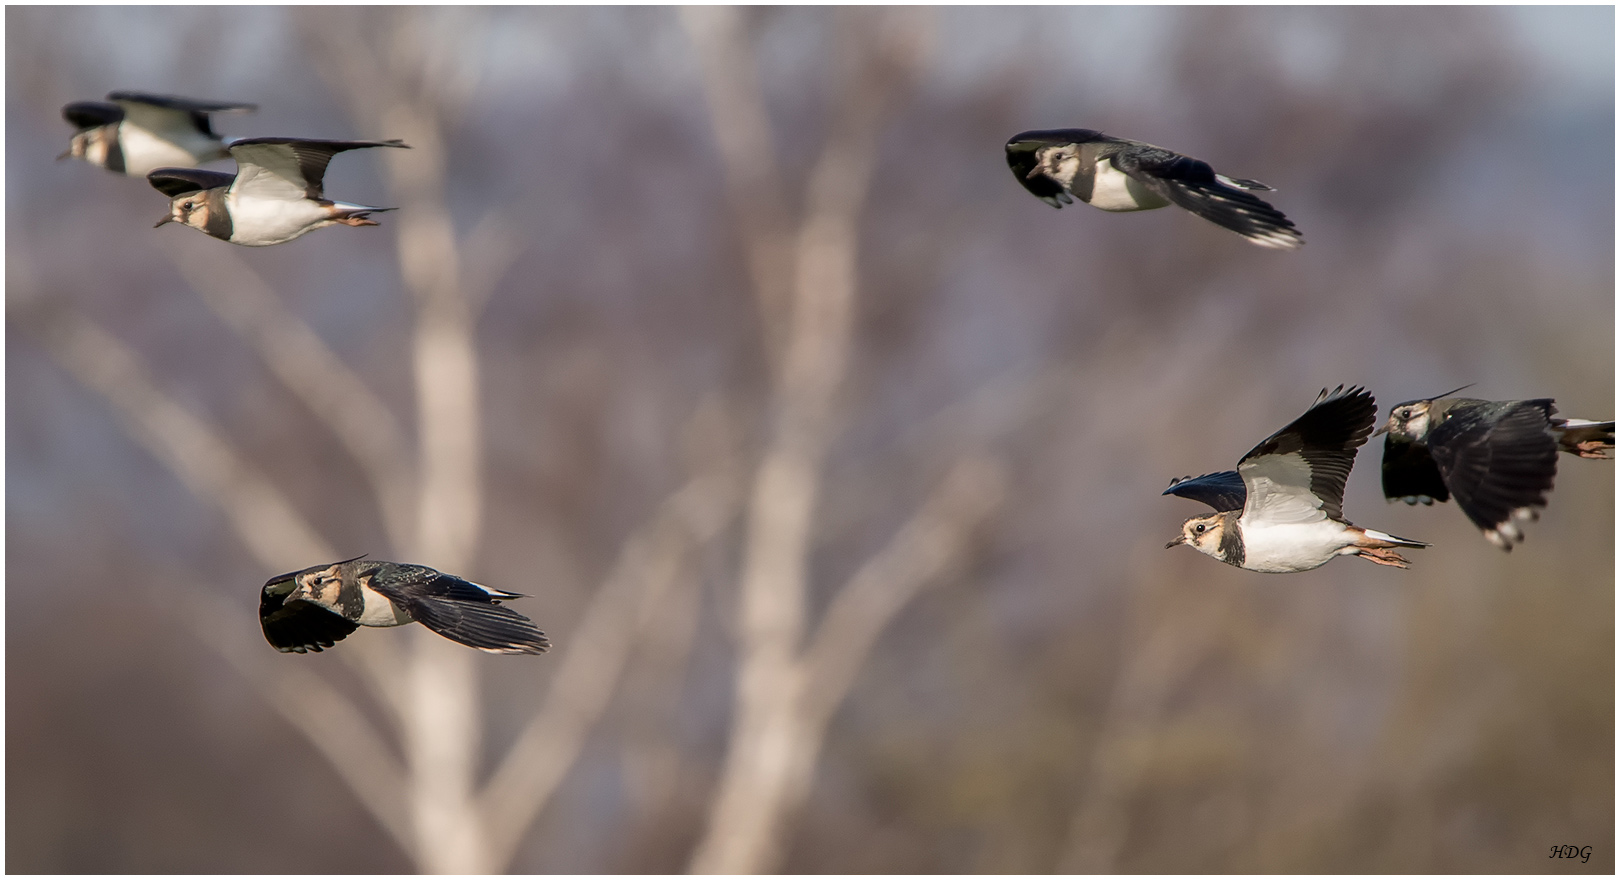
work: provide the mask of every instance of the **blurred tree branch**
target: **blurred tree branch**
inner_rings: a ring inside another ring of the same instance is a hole
[[[1109,873],[1119,870],[1118,862],[1129,831],[1128,798],[1139,785],[1139,774],[1145,759],[1151,757],[1151,746],[1142,742],[1163,726],[1163,716],[1173,691],[1218,644],[1230,624],[1230,601],[1218,593],[1204,595],[1201,602],[1167,601],[1154,608],[1151,600],[1155,585],[1138,578],[1133,593],[1137,598],[1132,629],[1147,629],[1146,633],[1133,633],[1122,641],[1126,651],[1093,746],[1081,801],[1072,818],[1056,870],[1060,873]]]
[[[402,427],[392,412],[307,324],[287,309],[271,286],[239,256],[210,242],[170,239],[161,248],[209,308],[256,352],[275,377],[316,416],[329,427],[366,474],[376,499],[378,509],[394,547],[403,546],[410,540],[414,490],[410,451]]]
[[[157,387],[140,358],[123,343],[69,307],[42,304],[13,317],[34,336],[57,363],[109,404],[128,434],[177,475],[197,497],[215,502],[223,509],[239,537],[262,565],[275,570],[289,558],[334,558],[335,552],[273,484],[242,458],[231,443]]]
[[[406,801],[403,768],[393,756],[395,752],[353,703],[323,679],[301,665],[285,664],[272,668],[249,654],[245,643],[231,636],[242,628],[235,623],[240,610],[199,586],[188,590],[160,589],[166,604],[182,611],[182,618],[199,640],[213,648],[321,753],[363,804],[406,853],[413,853],[416,847]]]
[[[683,7],[680,11],[681,21],[698,54],[713,131],[724,163],[726,193],[752,281],[765,349],[779,370],[793,280],[794,246],[783,176],[770,128],[752,45],[743,16],[755,13],[720,7]]]
[[[68,306],[35,302],[9,315],[36,339],[57,363],[108,403],[128,434],[162,462],[200,499],[223,508],[239,539],[266,569],[281,570],[289,559],[331,559],[337,555],[274,485],[246,461],[228,440],[157,387],[137,353]],[[170,604],[191,611],[188,622],[254,684],[272,706],[305,735],[350,784],[381,824],[410,850],[410,840],[400,837],[399,799],[388,783],[368,779],[387,764],[380,738],[361,714],[317,678],[292,666],[271,676],[263,663],[247,660],[240,645],[224,637],[223,614],[214,598],[202,593]],[[379,673],[391,661],[391,653],[380,640],[344,653],[379,692],[386,707],[399,712],[399,694],[386,683],[391,676]]]
[[[961,564],[973,528],[989,519],[1002,504],[1008,481],[1002,462],[978,453],[959,458],[931,497],[878,554],[867,561],[836,595],[802,655],[807,681],[803,708],[810,725],[824,726],[848,690],[883,629],[924,588],[943,579],[953,566]]]
[[[499,765],[481,798],[496,865],[507,865],[522,835],[579,755],[587,734],[606,708],[637,642],[661,622],[650,613],[674,582],[691,550],[714,537],[734,515],[737,491],[730,457],[713,469],[699,473],[665,501],[652,521],[624,542],[618,560],[580,620],[542,706]]]
[[[886,106],[922,66],[929,24],[913,15],[846,12],[839,16],[838,45],[851,53],[839,64],[827,140],[806,184],[805,209],[783,259],[779,217],[787,216],[758,75],[736,8],[686,9],[682,19],[703,58],[707,95],[733,206],[764,315],[785,314],[781,332],[766,318],[767,350],[778,351],[768,440],[754,478],[749,502],[738,614],[739,655],[731,738],[705,834],[692,856],[691,870],[698,873],[741,873],[773,870],[781,859],[786,821],[803,800],[827,719],[887,617],[859,625],[848,620],[854,609],[892,615],[938,567],[943,529],[931,523],[905,528],[895,550],[883,553],[839,595],[824,649],[805,657],[808,563],[826,453],[832,439],[836,400],[848,369],[854,326],[858,224],[869,189]],[[841,649],[852,649],[855,668],[827,656]]]

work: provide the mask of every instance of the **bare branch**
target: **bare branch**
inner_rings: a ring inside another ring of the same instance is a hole
[[[1057,870],[1061,873],[1107,873],[1115,871],[1129,831],[1125,802],[1137,782],[1139,763],[1126,759],[1132,738],[1156,725],[1174,689],[1211,650],[1225,624],[1230,600],[1215,595],[1191,610],[1180,606],[1174,616],[1138,611],[1137,618],[1152,618],[1147,632],[1125,639],[1128,653],[1113,687],[1092,754],[1082,799],[1071,820]],[[1136,592],[1145,589],[1139,576]]]
[[[997,460],[972,455],[958,461],[925,504],[880,553],[863,565],[833,600],[804,656],[806,686],[804,710],[808,724],[824,725],[849,688],[882,631],[909,602],[959,562],[973,531],[998,508],[1007,490],[1004,468]]]
[[[577,625],[543,704],[494,773],[484,795],[482,811],[496,866],[506,866],[523,833],[558,786],[583,747],[586,736],[607,707],[640,634],[659,624],[651,612],[677,577],[684,559],[694,546],[713,537],[732,516],[736,495],[733,478],[726,472],[709,472],[696,477],[665,501],[651,523],[625,542],[613,569]]]
[[[798,655],[803,637],[812,524],[819,500],[825,454],[832,435],[832,409],[848,368],[856,287],[857,226],[873,171],[882,107],[922,56],[910,30],[888,27],[882,17],[863,11],[846,13],[842,43],[865,48],[858,59],[844,61],[840,87],[833,101],[829,138],[810,176],[806,198],[807,212],[797,237],[785,347],[776,385],[775,416],[750,497],[739,606],[739,656],[731,739],[705,833],[691,861],[695,873],[744,873],[771,870],[780,855],[782,824],[797,802],[818,750],[819,734],[802,723],[800,699],[805,682]],[[738,27],[715,27],[709,50],[743,60],[749,57]],[[763,100],[758,94],[723,90],[711,75],[711,108],[727,102]],[[733,76],[755,77],[752,66],[739,61]],[[714,110],[717,132],[725,126],[726,111]],[[729,112],[765,115],[762,106]]]
[[[227,514],[239,538],[264,568],[279,571],[288,567],[288,560],[332,559],[337,555],[270,482],[243,461],[234,448],[208,425],[175,402],[152,383],[147,369],[134,352],[85,318],[65,308],[38,307],[22,309],[12,315],[41,342],[48,353],[86,387],[102,396],[122,423],[126,433],[164,463],[200,500],[220,506]],[[386,706],[397,715],[403,703],[397,684],[397,661],[382,640],[355,645],[343,655],[377,691]],[[342,700],[334,691],[323,691],[319,699],[328,708]],[[360,717],[351,705],[345,704],[331,717]],[[357,789],[357,796],[371,809],[376,801],[373,794]],[[397,831],[388,815],[377,813],[379,821]],[[310,725],[293,719],[308,734]],[[408,852],[414,849],[407,840],[402,842]],[[186,602],[175,602],[172,607],[188,607]],[[282,702],[298,698],[282,694]],[[318,749],[325,745],[311,736]]]
[[[367,476],[392,543],[397,547],[408,545],[413,527],[411,456],[402,427],[391,411],[307,324],[285,308],[279,296],[250,265],[224,248],[183,245],[177,238],[163,248],[182,275],[214,313],[254,348],[276,379],[332,430]]]
[[[500,282],[525,250],[525,241],[513,232],[514,226],[510,212],[503,208],[496,207],[487,212],[462,239],[461,250],[465,253],[463,291],[475,320]]]
[[[104,398],[124,425],[127,433],[172,470],[195,495],[224,509],[237,535],[266,569],[282,570],[288,559],[331,559],[336,555],[279,490],[239,456],[232,445],[201,420],[156,387],[143,364],[132,350],[85,318],[64,308],[47,317],[24,319],[50,355],[84,385]]]
[[[699,55],[713,128],[724,166],[726,191],[750,273],[767,350],[771,357],[780,357],[792,268],[792,244],[786,196],[751,45],[742,32],[744,11],[732,6],[682,7],[681,21]]]
[[[384,739],[354,706],[325,680],[295,662],[281,663],[274,669],[249,657],[243,644],[229,635],[239,630],[230,623],[236,612],[204,588],[194,587],[180,595],[166,596],[163,605],[182,610],[182,619],[196,636],[221,656],[326,759],[371,814],[408,854],[415,850],[402,784],[403,771]]]

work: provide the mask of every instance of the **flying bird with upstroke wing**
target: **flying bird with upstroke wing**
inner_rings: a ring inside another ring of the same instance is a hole
[[[1308,411],[1260,443],[1241,458],[1236,470],[1174,480],[1163,494],[1173,494],[1210,504],[1217,512],[1187,519],[1180,535],[1165,546],[1169,548],[1184,544],[1236,567],[1262,572],[1280,573],[1312,570],[1341,555],[1353,555],[1381,565],[1408,568],[1409,563],[1396,548],[1425,548],[1429,544],[1353,525],[1342,515],[1343,492],[1358,449],[1370,436],[1377,414],[1375,398],[1363,388],[1340,386],[1330,392],[1324,388]]]

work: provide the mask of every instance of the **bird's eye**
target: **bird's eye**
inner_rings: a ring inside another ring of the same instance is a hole
[[[194,207],[194,203],[190,201],[185,201],[181,206],[182,211],[190,212]]]
[[[1200,534],[1204,533],[1207,527],[1205,524],[1200,524],[1195,527],[1195,532]]]

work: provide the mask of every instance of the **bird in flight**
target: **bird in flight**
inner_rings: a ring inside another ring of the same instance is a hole
[[[1226,563],[1252,571],[1280,573],[1312,570],[1341,555],[1355,555],[1381,565],[1406,568],[1410,565],[1395,548],[1425,548],[1429,544],[1355,526],[1343,517],[1342,495],[1358,449],[1371,434],[1377,411],[1374,397],[1363,388],[1340,386],[1331,392],[1324,389],[1308,411],[1260,443],[1241,458],[1236,470],[1174,480],[1163,494],[1173,494],[1210,504],[1217,513],[1189,518],[1167,548],[1185,544]]]
[[[1493,544],[1507,552],[1524,539],[1523,524],[1538,518],[1553,484],[1560,451],[1584,458],[1603,459],[1613,457],[1615,422],[1557,418],[1553,399],[1491,401],[1443,396],[1404,402],[1393,407],[1386,424],[1376,432],[1386,434],[1382,468],[1383,491],[1387,499],[1428,505],[1454,496],[1459,507]]]
[[[1258,181],[1217,174],[1208,163],[1145,143],[1112,137],[1090,129],[1031,130],[1014,136],[1006,144],[1007,161],[1016,178],[1028,191],[1057,209],[1076,198],[1102,210],[1117,212],[1148,210],[1174,204],[1238,234],[1257,245],[1275,249],[1298,249],[1305,241],[1290,219],[1251,192],[1273,190]]]
[[[500,591],[424,566],[356,558],[275,576],[261,588],[260,623],[268,642],[279,651],[303,653],[333,646],[360,626],[387,627],[418,622],[447,639],[487,652],[505,654],[540,654],[551,644],[529,618],[499,603],[525,595]]]
[[[239,166],[236,174],[190,168],[159,168],[146,175],[153,186],[171,198],[170,211],[154,225],[178,222],[225,241],[246,246],[266,246],[287,242],[315,229],[335,224],[354,226],[380,225],[368,215],[393,209],[336,202],[324,197],[322,180],[329,161],[339,152],[374,147],[409,148],[401,141],[341,141],[265,137],[231,141],[227,149]]]
[[[210,114],[251,112],[257,108],[253,104],[210,101],[121,90],[108,95],[106,102],[73,102],[62,107],[63,117],[77,129],[67,150],[57,159],[78,158],[113,172],[138,177],[164,166],[191,167],[228,156],[222,137],[213,131]]]

